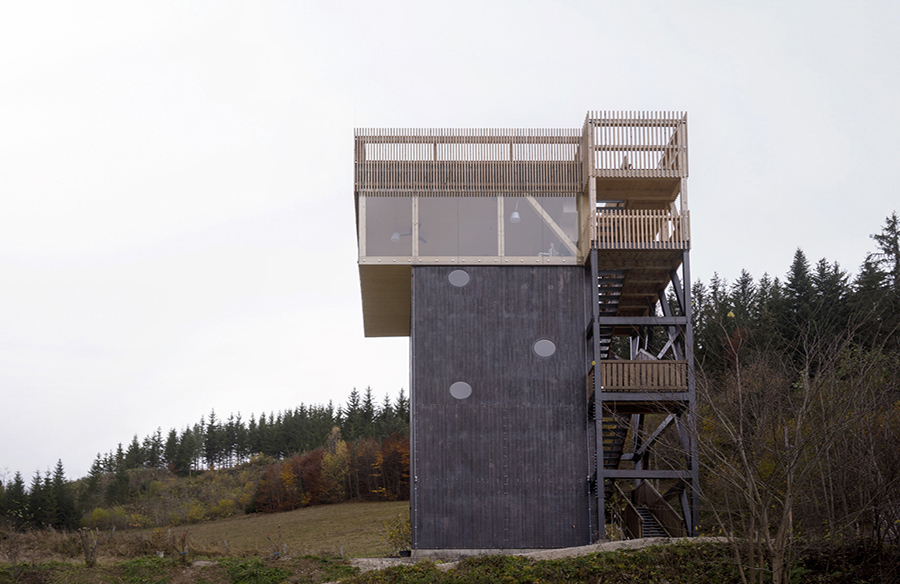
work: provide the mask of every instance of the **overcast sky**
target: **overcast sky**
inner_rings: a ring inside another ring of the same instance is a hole
[[[85,475],[95,455],[147,434],[196,422],[213,408],[222,416],[283,410],[304,403],[343,402],[351,389],[371,386],[379,399],[408,388],[408,341],[363,338],[353,213],[352,168],[353,127],[581,127],[587,109],[689,111],[693,277],[708,281],[715,271],[732,281],[742,270],[783,276],[798,245],[813,262],[824,256],[855,272],[888,214],[900,208],[900,3],[893,1],[655,1],[253,2],[115,2],[3,2],[0,12],[0,478],[43,471],[62,458],[70,479]]]

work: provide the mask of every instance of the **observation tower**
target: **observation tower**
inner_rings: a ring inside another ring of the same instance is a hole
[[[581,128],[541,129],[357,129],[355,133],[355,199],[365,336],[409,336],[411,357],[411,516],[413,548],[419,552],[462,550],[520,550],[587,545],[619,531],[628,537],[696,534],[698,474],[690,296],[687,119],[683,112],[588,112]]]

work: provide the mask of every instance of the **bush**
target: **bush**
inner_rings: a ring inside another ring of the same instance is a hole
[[[259,558],[251,558],[249,559],[224,559],[219,561],[219,564],[225,567],[230,580],[235,583],[258,584],[277,584],[282,582],[291,576],[291,572],[281,567],[269,566]]]
[[[202,504],[198,502],[193,502],[189,507],[185,515],[185,521],[188,523],[199,523],[203,521],[208,517],[205,509]]]
[[[237,504],[232,499],[222,499],[210,509],[209,513],[211,517],[227,518],[234,515],[239,511]]]
[[[393,555],[398,555],[402,551],[411,549],[411,524],[408,514],[401,513],[395,518],[389,521],[385,522],[384,527],[385,533],[384,538],[390,547]]]

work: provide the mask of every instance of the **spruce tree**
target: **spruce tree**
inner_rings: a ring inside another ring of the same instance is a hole
[[[77,527],[78,519],[78,513],[71,485],[66,481],[64,469],[62,461],[58,460],[57,464],[54,471],[51,483],[51,489],[56,506],[55,520],[53,524],[55,527],[63,529],[72,529]]]
[[[44,480],[40,471],[36,471],[29,486],[28,499],[28,505],[29,513],[27,519],[28,524],[34,526],[41,527],[46,524],[47,504],[47,493],[44,487]]]
[[[374,432],[374,426],[376,415],[376,408],[374,400],[372,388],[367,385],[361,407],[361,424],[362,430],[359,437],[372,437]]]
[[[895,211],[885,220],[885,224],[880,233],[871,235],[872,239],[876,242],[879,251],[870,255],[871,259],[879,265],[887,276],[888,283],[895,295],[900,295],[900,219]]]
[[[364,430],[364,421],[359,392],[356,388],[353,388],[348,397],[346,406],[341,410],[343,421],[340,428],[342,436],[351,443],[361,437]]]
[[[204,455],[208,468],[215,468],[221,460],[221,453],[223,444],[221,426],[213,408],[210,413],[208,422],[206,428],[206,433],[204,439]]]
[[[101,480],[104,473],[103,468],[103,462],[100,454],[98,453],[89,471],[86,479],[83,484],[83,487],[79,495],[79,504],[82,509],[90,509],[98,504],[102,495],[101,488]]]
[[[31,513],[29,507],[29,499],[24,480],[20,472],[17,471],[12,481],[8,486],[6,490],[6,515],[12,524],[13,528],[20,529],[28,525],[31,518]]]
[[[818,333],[824,337],[833,336],[848,326],[849,310],[847,303],[847,297],[850,291],[848,281],[849,277],[845,270],[841,269],[837,262],[830,263],[823,257],[817,264],[811,279],[815,293],[813,305],[813,319]]]
[[[403,425],[404,431],[408,432],[410,421],[410,402],[403,389],[401,387],[394,409],[399,422]]]
[[[142,467],[145,460],[145,454],[138,440],[137,434],[135,434],[124,455],[124,464],[126,469],[133,469]]]
[[[740,277],[731,285],[730,302],[736,325],[740,327],[748,327],[755,323],[758,317],[757,294],[757,286],[748,270],[742,270]]]

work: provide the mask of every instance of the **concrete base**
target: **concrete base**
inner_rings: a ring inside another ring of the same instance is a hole
[[[420,549],[412,551],[412,557],[419,559],[448,560],[454,560],[468,557],[492,555],[520,555],[534,552],[547,551],[543,549],[461,549]]]

